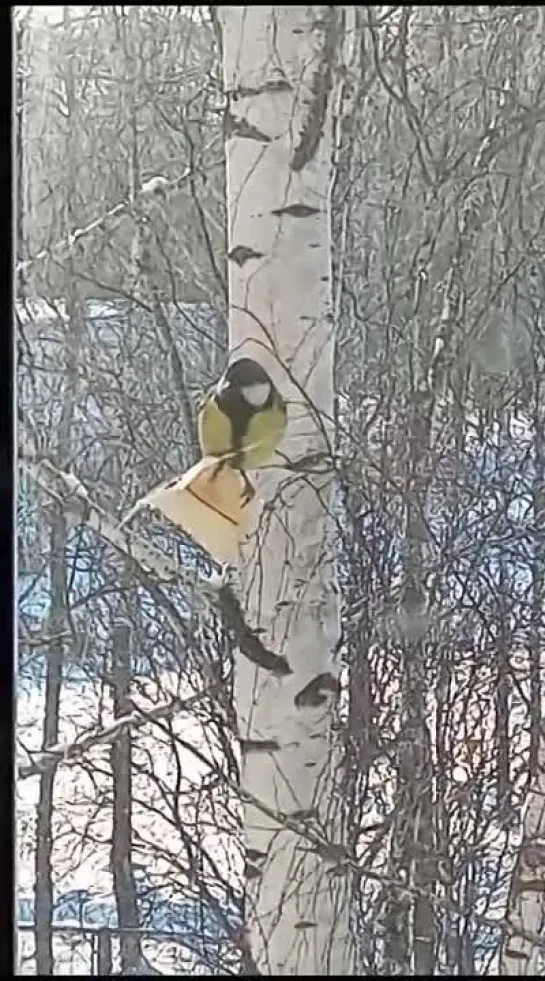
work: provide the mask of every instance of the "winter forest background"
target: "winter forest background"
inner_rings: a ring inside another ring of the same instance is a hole
[[[356,8],[358,70],[332,184],[333,303],[336,322],[337,548],[348,708],[343,722],[344,788],[349,841],[359,866],[352,882],[351,913],[360,973],[494,974],[498,970],[518,865],[531,862],[536,884],[545,882],[545,860],[537,815],[532,842],[522,814],[531,787],[543,782],[542,671],[545,606],[545,13],[542,7],[458,6]],[[213,7],[145,6],[18,8],[13,15],[16,48],[18,421],[22,462],[38,458],[81,481],[93,502],[117,522],[137,498],[161,480],[182,473],[196,458],[195,401],[224,365],[228,348],[222,59],[221,39]],[[31,463],[20,470],[18,500],[19,651],[18,684],[18,908],[21,973],[97,973],[111,935],[114,970],[238,973],[245,874],[237,784],[240,758],[232,720],[233,631],[222,616],[198,599],[213,564],[156,517],[135,522],[142,540],[188,569],[182,581],[159,583],[145,566],[115,550],[66,498],[40,484]],[[533,972],[541,974],[541,884],[520,927],[532,938]],[[129,715],[133,724],[115,727],[115,719]]]

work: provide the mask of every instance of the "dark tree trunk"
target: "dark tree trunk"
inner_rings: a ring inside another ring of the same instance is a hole
[[[51,927],[53,916],[53,885],[51,861],[53,846],[52,824],[54,789],[56,767],[51,767],[40,778],[37,812],[35,865],[35,930],[36,972],[38,976],[49,976],[54,973],[53,940]],[[51,584],[52,588],[50,620],[50,631],[53,635],[62,633],[65,620],[66,596],[65,563],[66,526],[62,516],[57,516],[51,531]],[[62,664],[63,652],[60,646],[50,648],[46,662],[44,722],[43,727],[43,749],[58,742],[59,720],[59,708],[62,680]]]
[[[119,926],[121,930],[120,941],[121,973],[125,973],[139,969],[141,957],[139,936],[133,932],[139,927],[138,905],[132,865],[132,792],[131,781],[132,771],[131,736],[130,727],[122,729],[112,744],[110,755],[113,781],[113,814],[111,863]],[[128,714],[132,709],[130,698],[131,666],[131,629],[129,623],[119,620],[114,623],[112,634],[112,681],[114,708],[114,716],[118,718]]]
[[[41,775],[37,811],[35,866],[35,933],[37,974],[47,976],[54,973],[53,947],[51,926],[53,918],[53,881],[51,861],[53,848],[53,807],[56,766]],[[67,303],[68,317],[66,340],[66,386],[57,437],[57,450],[60,467],[69,454],[71,429],[77,388],[77,376],[81,326],[75,296],[71,295]],[[67,559],[66,554],[67,528],[63,513],[56,513],[52,520],[50,546],[51,599],[49,632],[53,636],[61,636],[67,629]],[[57,743],[59,734],[59,707],[61,694],[64,650],[60,644],[49,649],[46,661],[44,718],[42,749]]]

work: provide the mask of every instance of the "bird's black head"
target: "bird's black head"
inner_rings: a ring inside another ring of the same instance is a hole
[[[232,362],[228,367],[224,375],[224,380],[234,387],[240,389],[248,386],[268,384],[272,386],[272,380],[264,368],[256,361],[250,358],[245,357]]]
[[[241,358],[230,365],[220,380],[218,387],[218,396],[225,404],[228,400],[232,405],[238,400],[242,400],[242,404],[255,411],[269,407],[272,403],[273,397],[276,391],[269,375],[259,363],[249,358]]]

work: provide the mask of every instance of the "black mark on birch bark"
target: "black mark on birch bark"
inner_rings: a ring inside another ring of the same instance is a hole
[[[303,204],[295,204],[273,210],[272,214],[279,217],[285,216],[300,217],[307,217],[319,213],[320,209]]]
[[[248,881],[261,877],[261,872],[256,866],[249,862],[246,862],[244,871],[245,879]]]
[[[274,752],[279,750],[280,746],[276,740],[262,740],[240,739],[239,741],[242,754],[269,752]]]
[[[234,100],[246,97],[253,97],[268,93],[292,91],[292,84],[285,78],[279,78],[271,80],[258,87],[246,86],[240,86],[229,91],[228,95]]]
[[[234,137],[249,139],[263,143],[271,143],[271,137],[261,131],[256,127],[252,126],[244,117],[238,118],[233,115],[229,110],[226,110],[223,121],[223,129],[224,139],[228,140]]]
[[[294,703],[297,708],[306,707],[318,707],[324,704],[329,694],[337,695],[339,690],[339,682],[334,676],[328,673],[322,673],[315,678],[304,687],[294,698]]]
[[[228,259],[234,262],[241,267],[248,261],[252,259],[258,259],[264,257],[264,253],[255,250],[250,247],[241,245],[237,246],[228,253]]]
[[[306,114],[303,120],[298,142],[294,149],[291,166],[292,171],[300,171],[314,158],[324,131],[327,114],[328,100],[332,89],[333,79],[333,64],[338,37],[336,27],[336,12],[334,7],[329,7],[327,14],[323,20],[314,24],[314,29],[324,29],[324,40],[323,51],[310,85],[311,95]]]
[[[218,592],[219,605],[227,627],[232,630],[241,653],[250,661],[278,676],[285,676],[291,674],[292,670],[287,661],[282,655],[277,655],[262,644],[256,632],[246,624],[240,605],[232,590],[225,585]]]

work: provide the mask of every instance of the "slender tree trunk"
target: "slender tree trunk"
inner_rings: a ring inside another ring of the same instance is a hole
[[[540,759],[543,760],[544,749],[541,735],[542,715],[542,656],[545,645],[545,550],[542,539],[536,536],[536,543],[532,571],[532,626],[530,646],[530,745],[529,776],[530,784],[539,777]],[[534,527],[541,530],[545,527],[545,358],[538,350],[535,357],[534,374],[534,430],[535,462],[533,490]]]
[[[231,350],[260,359],[289,400],[289,430],[282,451],[293,461],[317,453],[315,472],[290,476],[279,468],[263,474],[258,484],[261,497],[275,506],[262,512],[255,537],[247,543],[240,568],[248,624],[258,629],[261,641],[288,660],[292,673],[277,677],[239,658],[236,675],[236,700],[243,757],[242,789],[256,799],[245,804],[247,859],[247,970],[268,974],[348,975],[352,970],[348,909],[348,873],[339,867],[342,817],[331,773],[340,766],[331,739],[332,710],[336,700],[340,665],[334,656],[339,638],[339,615],[328,512],[332,500],[331,437],[334,338],[330,304],[330,246],[328,206],[331,176],[334,63],[340,44],[339,16],[334,7],[221,7],[227,106],[225,121],[228,203],[228,240]]]
[[[36,973],[40,976],[49,976],[54,973],[53,940],[51,927],[53,916],[53,883],[51,862],[53,847],[52,825],[54,786],[57,768],[53,767],[40,777],[36,827],[35,872],[35,931]],[[57,514],[52,524],[50,542],[51,601],[49,619],[49,632],[53,635],[61,635],[65,629],[66,595],[65,560],[66,526],[61,514]],[[59,722],[59,708],[62,680],[62,667],[63,651],[60,645],[49,649],[46,662],[44,715],[42,749],[58,742]]]
[[[15,115],[15,151],[16,173],[16,255],[17,265],[25,259],[25,172],[24,135],[25,119],[27,56],[28,33],[26,16],[20,20],[15,32],[16,70]],[[24,287],[24,273],[18,270],[16,280],[16,293],[21,297]]]
[[[37,812],[35,868],[36,936],[36,965],[38,974],[48,975],[53,973],[52,937],[51,928],[53,913],[53,887],[51,861],[53,845],[52,829],[54,788],[56,767],[41,775]],[[61,510],[52,517],[50,545],[51,598],[48,631],[51,636],[62,636],[67,630],[67,601],[66,556],[67,526]],[[60,467],[69,456],[70,436],[77,383],[77,363],[79,343],[79,329],[78,312],[74,304],[69,303],[66,342],[67,355],[66,370],[67,381],[61,418],[58,430],[58,450]],[[49,646],[46,659],[44,719],[42,749],[59,742],[59,707],[62,683],[63,645],[60,641],[58,646]]]
[[[54,787],[57,768],[53,767],[40,777],[37,811],[35,864],[35,937],[37,974],[47,976],[54,973],[52,926],[54,898],[52,868]],[[67,259],[66,278],[65,376],[66,380],[56,442],[59,466],[63,467],[70,456],[70,436],[78,384],[78,365],[80,346],[81,322],[70,258]],[[66,630],[67,600],[66,557],[67,528],[61,507],[54,512],[51,524],[50,557],[51,595],[49,633],[53,636],[64,634]],[[63,648],[60,642],[58,647],[50,646],[46,657],[45,698],[42,749],[55,744],[59,734],[59,708],[62,682]],[[75,90],[70,58],[66,58],[67,154],[69,161],[73,160],[73,144],[75,120]],[[71,191],[69,186],[65,203],[65,224],[67,231],[73,226]],[[69,43],[70,25],[68,8],[64,8],[65,41]]]
[[[544,528],[545,516],[545,411],[543,402],[545,369],[545,360],[538,350],[535,355],[534,414],[534,443],[535,447],[533,496],[535,539],[535,551],[533,565],[532,627],[530,649],[531,668],[530,681],[531,689],[530,718],[531,732],[529,789],[524,808],[522,838],[512,875],[506,917],[510,933],[504,940],[500,965],[500,974],[515,976],[531,976],[539,973],[542,951],[531,939],[531,934],[541,935],[545,906],[545,746],[541,713],[540,673],[545,642],[545,556],[542,540],[537,532]]]
[[[435,816],[433,800],[433,767],[425,697],[427,689],[426,667],[427,601],[425,582],[426,538],[425,517],[434,403],[432,390],[427,389],[416,357],[413,366],[413,383],[406,408],[407,428],[407,456],[406,460],[404,585],[401,599],[399,627],[403,652],[401,687],[401,728],[398,756],[398,774],[391,858],[394,874],[420,893],[413,898],[393,892],[386,903],[387,955],[387,972],[420,975],[433,974],[435,959],[435,918],[431,898],[436,886],[435,845]],[[418,351],[419,341],[415,337],[414,349]]]
[[[139,936],[133,932],[139,925],[138,906],[132,866],[132,740],[130,727],[121,731],[112,744],[110,756],[113,781],[113,809],[111,862],[119,928],[128,932],[120,934],[121,970],[123,974],[138,969],[141,961]],[[128,623],[120,620],[114,623],[112,634],[112,679],[115,718],[129,714],[132,709],[130,697],[131,667],[131,628]]]
[[[502,554],[499,559],[496,620],[497,624],[496,677],[494,694],[495,716],[495,755],[497,763],[496,788],[498,808],[506,813],[511,803],[510,733],[509,734],[510,707],[511,665],[510,660],[512,645],[510,622],[512,618],[510,607],[511,582],[506,567],[505,558]],[[500,461],[502,452],[508,437],[508,419],[502,413],[499,422],[498,447],[498,470],[502,465]]]

